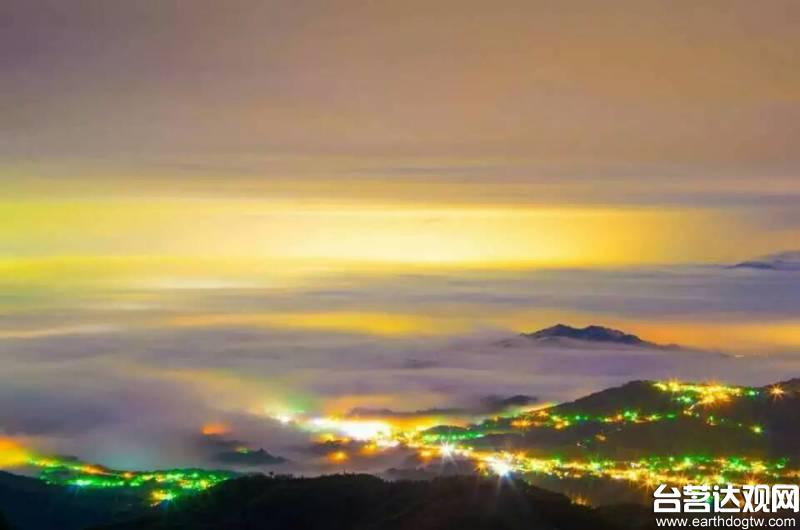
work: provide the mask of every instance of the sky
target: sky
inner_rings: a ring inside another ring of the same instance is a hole
[[[252,411],[291,405],[340,415],[357,406],[410,411],[440,406],[471,406],[489,396],[524,394],[555,401],[635,378],[682,376],[765,383],[798,375],[800,359],[800,270],[730,269],[737,262],[800,249],[800,34],[800,5],[794,1],[500,1],[171,1],[7,0],[0,7],[0,432],[37,446],[143,467],[189,457],[183,442],[166,443],[211,421],[235,423],[268,448],[273,435],[260,431]],[[694,353],[630,352],[497,351],[496,341],[557,323],[612,325],[661,344],[679,343]]]

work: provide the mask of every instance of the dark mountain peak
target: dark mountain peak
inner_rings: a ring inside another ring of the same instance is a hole
[[[792,391],[800,394],[800,377],[796,377],[783,381],[782,381],[762,387],[762,390],[766,390],[768,391],[773,388],[777,387],[781,388],[786,391]]]
[[[215,461],[223,464],[227,464],[247,466],[259,466],[283,464],[288,461],[281,457],[273,455],[262,448],[257,450],[239,449],[231,451],[225,451],[218,453],[213,457]]]
[[[767,270],[774,271],[800,271],[800,251],[788,251],[769,255],[754,259],[741,262],[729,267],[735,269]]]
[[[535,332],[521,335],[527,338],[535,340],[547,340],[568,339],[592,342],[620,344],[642,346],[656,346],[655,344],[642,340],[638,336],[614,329],[596,325],[592,325],[582,328],[578,328],[562,324],[558,324]]]
[[[553,408],[561,412],[578,411],[594,413],[605,413],[610,414],[617,411],[628,409],[633,402],[639,407],[649,408],[655,411],[674,407],[671,394],[660,391],[655,386],[655,381],[643,380],[629,381],[621,386],[607,388],[579,398],[573,401],[557,405]]]

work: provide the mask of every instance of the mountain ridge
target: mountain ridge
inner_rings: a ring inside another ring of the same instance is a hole
[[[742,269],[789,272],[800,271],[800,250],[788,251],[768,255],[749,260],[743,261],[727,267],[733,269]]]
[[[532,332],[519,334],[517,338],[532,342],[559,344],[572,342],[607,345],[668,350],[683,349],[677,344],[660,344],[643,339],[636,335],[614,328],[593,324],[581,328],[561,323],[558,324]],[[502,346],[509,347],[519,343],[513,339],[507,339],[497,343]]]
[[[531,339],[538,340],[563,339],[562,338],[592,342],[608,342],[620,344],[637,345],[654,344],[646,341],[635,335],[619,330],[598,325],[590,325],[583,328],[579,328],[560,323],[553,326],[530,333],[522,333],[521,336]]]

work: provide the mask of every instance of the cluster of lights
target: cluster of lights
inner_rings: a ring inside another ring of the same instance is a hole
[[[323,418],[314,418],[306,424],[312,431],[329,433],[334,432],[342,436],[358,441],[379,441],[391,438],[392,428],[388,423],[379,421],[346,420],[335,418]]]
[[[232,477],[233,473],[222,471],[212,471],[197,469],[183,469],[152,471],[128,471],[116,470],[69,459],[34,457],[28,458],[27,465],[41,469],[40,478],[50,484],[69,486],[81,488],[122,488],[143,489],[147,491],[153,504],[171,501],[185,495],[204,490]]]
[[[758,397],[760,393],[758,389],[733,386],[728,386],[712,384],[705,385],[691,384],[685,384],[675,381],[655,383],[655,387],[660,390],[679,395],[675,399],[688,405],[690,409],[699,406],[712,406],[717,404],[729,402],[736,398],[743,397]]]
[[[649,485],[665,482],[680,484],[689,482],[712,484],[734,480],[744,483],[755,480],[776,482],[798,476],[797,470],[788,469],[786,460],[772,461],[743,458],[717,458],[704,455],[654,456],[632,460],[606,460],[575,457],[570,459],[531,457],[523,453],[510,453],[502,451],[477,449],[471,445],[472,441],[490,434],[501,434],[515,429],[548,428],[560,430],[587,423],[608,424],[637,424],[676,420],[681,417],[702,418],[708,426],[727,425],[745,429],[757,435],[764,434],[763,426],[749,425],[709,413],[717,405],[740,399],[756,398],[765,394],[776,399],[784,397],[788,391],[777,385],[766,389],[708,384],[688,384],[671,381],[654,383],[654,388],[670,394],[674,409],[645,412],[627,408],[611,415],[593,415],[581,413],[560,414],[556,408],[535,410],[510,418],[497,418],[466,427],[449,427],[398,429],[384,422],[319,418],[310,420],[294,419],[292,423],[302,428],[324,434],[326,440],[366,442],[361,452],[370,454],[389,447],[401,446],[415,451],[419,459],[424,462],[440,457],[444,459],[460,459],[474,463],[479,472],[501,476],[516,474],[542,474],[559,478],[597,477]],[[329,454],[330,462],[344,462],[347,455],[339,451]],[[607,437],[601,431],[594,438],[603,442]]]
[[[376,420],[345,419],[334,417],[314,417],[308,418],[301,415],[286,413],[271,414],[271,418],[283,425],[291,425],[319,435],[321,439],[328,441],[343,440],[369,441],[380,444],[392,440],[392,436],[395,431],[388,422]]]
[[[688,483],[715,484],[733,481],[740,483],[776,482],[800,479],[800,471],[790,468],[787,460],[769,461],[745,458],[718,458],[701,455],[671,456],[653,456],[632,460],[609,460],[574,457],[569,459],[533,457],[526,454],[474,448],[471,441],[488,435],[535,428],[565,429],[589,422],[600,425],[649,423],[673,420],[685,416],[703,419],[708,426],[726,425],[745,428],[757,435],[763,434],[763,426],[746,424],[710,413],[716,405],[765,395],[775,400],[783,398],[790,392],[777,385],[766,389],[733,386],[692,384],[671,381],[653,383],[655,389],[671,394],[670,401],[676,404],[673,410],[652,412],[627,409],[608,415],[593,415],[581,413],[560,413],[556,407],[527,412],[511,418],[497,418],[466,427],[428,426],[418,425],[402,428],[384,420],[323,417],[306,417],[288,414],[273,415],[275,421],[314,433],[320,441],[357,445],[361,456],[370,456],[398,446],[415,452],[422,462],[436,458],[472,462],[479,472],[498,476],[538,474],[567,479],[593,477],[626,481],[648,486],[661,483],[683,484]],[[8,440],[0,439],[0,465],[26,464],[39,469],[41,478],[48,483],[84,488],[128,488],[145,490],[154,505],[172,501],[182,496],[204,490],[232,477],[233,473],[198,469],[153,471],[120,471],[69,459],[45,458],[34,455]],[[350,453],[338,448],[327,454],[328,463],[343,464],[351,459]],[[210,424],[203,427],[203,434],[215,435],[227,432],[225,425]],[[607,439],[601,431],[594,436],[599,442]]]
[[[518,454],[489,452],[473,454],[478,470],[504,477],[510,473],[525,474],[541,474],[563,478],[578,479],[588,477],[622,480],[649,486],[665,483],[682,484],[692,483],[707,484],[771,482],[790,480],[798,476],[797,471],[788,469],[786,460],[770,461],[742,458],[715,458],[706,456],[652,457],[628,461],[543,458],[528,457],[523,453]]]
[[[542,428],[552,428],[559,430],[583,423],[592,422],[605,424],[626,423],[648,423],[666,420],[675,420],[679,415],[673,412],[661,414],[657,413],[643,414],[634,410],[624,410],[612,415],[602,415],[594,416],[586,414],[554,414],[546,410],[541,410],[532,414],[512,419],[509,426],[519,429]]]
[[[488,433],[497,432],[498,428],[506,424],[513,429],[525,430],[537,428],[549,428],[560,430],[587,423],[606,424],[639,424],[675,420],[681,417],[689,417],[701,419],[711,426],[725,426],[741,428],[756,434],[763,434],[763,427],[759,425],[751,425],[710,414],[714,406],[729,403],[738,398],[758,398],[764,391],[756,388],[716,385],[688,384],[675,381],[653,383],[655,389],[670,393],[676,406],[671,411],[643,412],[632,409],[621,410],[611,415],[570,414],[560,413],[556,410],[543,409],[515,417],[507,421],[501,418],[486,421],[470,430],[461,429],[457,435],[444,437],[453,440],[462,440],[480,437]],[[777,385],[765,390],[768,395],[775,399],[780,399],[786,395],[788,391]]]

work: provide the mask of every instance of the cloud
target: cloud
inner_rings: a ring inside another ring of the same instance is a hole
[[[411,275],[383,272],[334,274],[307,284],[268,289],[135,290],[126,296],[147,301],[149,310],[133,312],[104,305],[102,321],[116,325],[105,333],[0,338],[0,430],[17,436],[34,437],[38,448],[80,456],[114,466],[213,465],[217,456],[237,448],[199,448],[194,439],[205,424],[220,423],[230,430],[225,439],[247,441],[246,448],[290,460],[286,469],[299,470],[308,435],[290,432],[269,419],[270,414],[295,410],[308,414],[378,414],[402,419],[408,415],[473,416],[504,410],[506,396],[535,396],[546,402],[566,400],[632,379],[656,378],[713,379],[755,385],[785,379],[798,369],[796,321],[800,315],[800,283],[794,274],[756,274],[714,266],[602,270],[420,270]],[[500,348],[497,341],[562,321],[576,325],[601,324],[629,331],[654,342],[709,346],[717,344],[731,357],[688,351],[526,344],[513,348]],[[247,314],[367,314],[383,310],[386,319],[393,314],[420,314],[430,326],[442,322],[442,334],[383,334],[359,331],[357,319],[349,318],[347,330],[309,324],[292,329],[257,325]],[[4,307],[5,329],[49,329],[68,316],[69,327],[98,323],[97,303],[111,298],[106,286],[93,286],[78,297],[52,295],[36,309]],[[169,324],[178,316],[210,314],[242,311],[243,319],[182,327]],[[266,455],[244,457],[228,455],[221,458],[264,460]],[[317,296],[327,290],[336,296]]]
[[[10,329],[0,330],[0,340],[13,339],[34,339],[52,337],[60,337],[76,335],[86,335],[109,334],[118,330],[119,328],[115,326],[106,324],[87,324],[85,325],[19,330]]]
[[[353,408],[347,415],[355,417],[408,418],[439,416],[446,417],[475,418],[515,412],[538,403],[538,398],[519,394],[508,397],[491,395],[481,398],[468,405],[443,408],[433,408],[410,411],[398,411],[387,409]]]
[[[788,251],[774,254],[751,260],[743,261],[731,267],[735,269],[747,269],[773,271],[796,272],[800,272],[800,251]]]
[[[403,368],[411,370],[422,370],[437,367],[438,363],[432,360],[423,360],[411,358],[404,360],[401,366]]]
[[[216,454],[193,445],[198,430],[209,421],[225,423],[236,437],[289,460],[301,441],[265,419],[265,409],[279,408],[329,414],[376,408],[387,414],[485,412],[504,404],[480,402],[483,396],[529,396],[558,400],[639,378],[712,378],[752,384],[766,383],[799,370],[800,275],[729,269],[709,262],[735,262],[797,242],[800,153],[797,148],[800,39],[795,0],[684,3],[621,0],[614,10],[595,2],[513,1],[503,6],[462,0],[387,2],[300,2],[195,0],[188,10],[170,2],[82,2],[5,0],[0,38],[2,141],[0,145],[0,219],[0,269],[0,431],[36,438],[37,445],[126,467],[210,463]],[[557,323],[610,325],[655,341],[731,352],[731,358],[681,351],[493,346],[497,340]],[[530,264],[575,263],[591,268],[540,268]],[[664,263],[650,268],[617,264]]]

